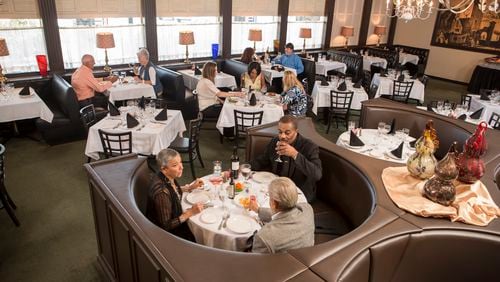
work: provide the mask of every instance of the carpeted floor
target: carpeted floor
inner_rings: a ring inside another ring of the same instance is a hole
[[[105,281],[104,277],[96,261],[96,239],[86,176],[83,165],[86,160],[84,155],[85,141],[79,141],[62,145],[52,146],[22,138],[13,138],[6,145],[6,186],[18,207],[17,214],[22,227],[16,228],[4,210],[0,210],[0,281]],[[220,145],[216,130],[202,131],[201,152],[204,158],[206,168],[202,169],[196,162],[197,175],[201,176],[211,172],[212,161],[218,159],[228,163],[232,150],[232,144],[229,140]],[[431,79],[426,90],[426,101],[448,99],[452,101],[460,101],[460,95],[466,93],[466,87],[446,82]],[[318,131],[327,138],[335,142],[338,135],[346,129],[332,129],[328,135],[325,134],[325,125],[316,122]],[[184,183],[191,180],[189,165],[185,165],[183,179],[179,182]],[[244,152],[240,151],[240,158],[244,159]]]

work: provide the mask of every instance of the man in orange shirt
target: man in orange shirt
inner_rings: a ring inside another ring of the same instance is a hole
[[[93,74],[93,70],[95,63],[95,61],[92,55],[85,54],[82,58],[82,66],[77,69],[73,74],[71,78],[71,82],[77,97],[80,108],[82,108],[90,104],[94,104],[94,106],[99,106],[107,109],[107,98],[103,94],[96,96],[95,92],[101,93],[112,87],[112,83],[116,81],[118,77],[110,76],[103,79],[96,79]]]

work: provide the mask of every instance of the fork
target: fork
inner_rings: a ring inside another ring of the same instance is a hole
[[[229,212],[227,215],[227,216],[224,221],[223,226],[225,229],[227,226],[227,222],[230,216]]]
[[[221,230],[222,227],[224,222],[228,215],[229,214],[224,214],[218,227],[218,230]]]

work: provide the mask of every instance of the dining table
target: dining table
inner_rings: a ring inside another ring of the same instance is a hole
[[[416,65],[418,65],[419,59],[419,58],[417,55],[401,52],[399,54],[399,63],[402,65],[409,63]]]
[[[10,88],[0,93],[0,123],[35,118],[40,118],[50,123],[52,122],[54,115],[50,109],[32,88],[29,88],[29,95],[19,95],[22,89],[23,88]]]
[[[379,73],[374,74],[372,80],[371,85],[377,85],[378,87],[375,98],[379,97],[382,95],[392,95],[393,91],[393,86],[395,78],[396,79],[394,74],[391,72],[385,77],[381,77]],[[410,92],[409,98],[415,99],[419,101],[423,104],[425,96],[425,86],[421,81],[417,79],[413,79],[407,74],[405,74],[405,81],[413,81],[414,83]]]
[[[186,129],[183,117],[181,111],[167,109],[167,115],[168,119],[164,121],[157,121],[154,118],[162,109],[142,110],[135,106],[127,106],[125,107],[120,107],[120,116],[107,116],[89,128],[88,136],[85,149],[85,155],[96,160],[100,158],[99,153],[104,151],[102,145],[98,130],[100,129],[112,133],[121,133],[130,131],[132,134],[132,152],[146,155],[159,153],[162,149],[166,149],[177,136],[181,136]],[[139,122],[139,125],[133,128],[127,128],[126,119],[127,113],[135,115]]]
[[[499,114],[500,116],[500,104],[495,101],[491,101],[483,100],[480,99],[480,95],[469,94],[467,95],[471,97],[470,107],[470,111],[473,112],[478,110],[482,108],[483,110],[481,114],[480,120],[484,120],[488,122],[493,113]]]
[[[125,77],[122,83],[118,81],[114,82],[112,87],[107,90],[107,94],[109,94],[109,102],[121,101],[125,100],[138,99],[142,97],[151,98],[156,98],[156,94],[152,85],[139,82],[136,82],[133,77]]]
[[[320,81],[316,81],[314,85],[311,97],[314,101],[312,109],[313,113],[317,115],[318,108],[325,107],[330,107],[330,91],[336,89],[339,83],[339,79],[337,78],[328,83],[327,81],[328,85],[323,86]],[[358,88],[354,88],[352,82],[346,80],[347,91],[354,91],[350,109],[359,110],[361,109],[361,102],[369,99],[368,95],[363,87]]]
[[[234,110],[245,112],[256,112],[263,111],[262,124],[265,124],[277,121],[284,115],[284,111],[280,102],[281,96],[277,94],[274,95],[269,93],[265,95],[257,91],[256,96],[257,102],[255,106],[250,106],[247,97],[242,98],[234,97],[226,98],[220,113],[216,126],[216,127],[222,135],[224,127],[234,127],[235,125]]]
[[[386,59],[379,57],[371,56],[367,55],[363,55],[363,70],[370,71],[371,71],[371,65],[377,66],[382,68],[385,69],[387,68],[388,63]]]
[[[379,133],[378,129],[365,129],[363,128],[358,136],[365,145],[363,146],[352,146],[349,144],[350,136],[350,131],[343,132],[338,138],[336,144],[348,150],[373,158],[403,164],[405,164],[410,156],[415,152],[414,148],[410,147],[409,143],[416,139],[397,131],[396,134]],[[391,151],[397,148],[402,142],[405,142],[403,148],[402,157],[398,158],[391,153]]]
[[[207,208],[203,209],[201,213],[190,217],[187,222],[189,227],[195,238],[197,243],[210,247],[233,251],[243,251],[250,247],[248,240],[254,233],[262,228],[263,223],[255,212],[248,210],[245,204],[249,202],[249,198],[251,195],[255,196],[258,203],[261,208],[269,208],[269,198],[268,187],[270,182],[278,176],[268,172],[254,172],[250,179],[246,181],[241,177],[235,180],[235,185],[243,187],[242,191],[236,194],[234,198],[229,200],[227,190],[229,185],[229,181],[214,184],[209,180],[219,176],[213,174],[202,177],[204,184],[202,188],[194,190],[189,193],[183,193],[181,204],[183,211],[189,209],[194,203],[203,203]],[[297,187],[298,197],[298,203],[305,203],[307,200],[301,190]]]
[[[344,63],[337,61],[326,60],[322,59],[318,59],[316,63],[316,74],[326,76],[328,75],[328,71],[335,70],[336,70],[342,73],[346,73],[347,67],[348,66]]]
[[[274,66],[280,66],[276,64],[275,65],[271,64],[261,64],[261,68],[262,74],[263,74],[266,81],[270,84],[272,84],[273,79],[280,78],[284,77],[284,70],[290,70],[296,74],[296,70],[292,68],[286,67],[285,66],[283,71],[279,71],[271,68]]]
[[[223,72],[217,72],[214,79],[214,83],[216,87],[223,88],[221,87],[233,89],[237,87],[236,80],[234,76]],[[188,69],[186,70],[179,70],[183,77],[184,83],[186,88],[190,90],[195,90],[198,83],[198,81],[202,79],[202,75],[195,74],[194,70]]]

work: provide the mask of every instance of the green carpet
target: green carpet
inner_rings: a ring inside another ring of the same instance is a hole
[[[16,212],[22,227],[16,228],[4,210],[0,210],[0,281],[106,281],[96,261],[97,248],[95,236],[94,225],[85,171],[82,166],[86,160],[84,154],[85,140],[56,146],[51,146],[28,139],[13,138],[6,145],[6,187],[18,207]],[[224,162],[227,169],[233,143],[227,140],[220,145],[217,130],[204,130],[201,134],[201,153],[205,162],[205,169],[201,168],[197,161],[196,168],[198,176],[211,173],[212,161],[218,159]],[[460,101],[460,95],[466,93],[465,86],[430,79],[426,92],[426,101],[450,99],[452,101]],[[325,125],[316,122],[317,130],[328,139],[335,142],[338,135],[345,130],[332,128],[329,135],[325,135]],[[191,174],[188,163],[184,167],[184,176],[180,183],[191,181]],[[240,158],[244,160],[244,152],[240,150]]]

